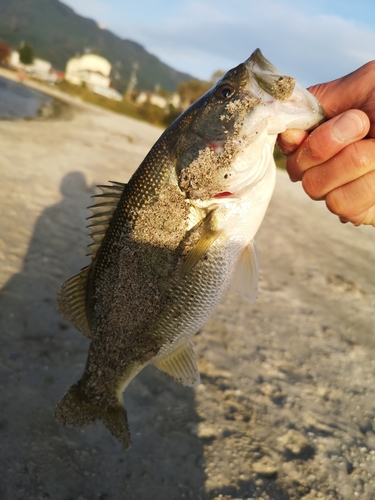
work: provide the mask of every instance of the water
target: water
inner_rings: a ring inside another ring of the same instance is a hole
[[[38,116],[41,108],[46,105],[52,104],[54,100],[52,98],[18,83],[0,77],[0,119],[29,118],[33,118]]]

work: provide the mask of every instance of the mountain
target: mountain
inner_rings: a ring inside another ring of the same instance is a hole
[[[177,71],[160,61],[157,57],[149,53],[138,43],[119,37],[107,30],[100,28],[95,21],[83,17],[77,14],[69,7],[57,0],[0,0],[0,39],[14,49],[18,48],[22,42],[26,42],[33,47],[35,56],[50,61],[56,69],[64,70],[66,63],[71,57],[89,50],[96,52],[110,61],[113,67],[118,68],[119,78],[114,82],[116,87],[122,91],[126,88],[132,70],[133,64],[138,63],[137,80],[137,90],[153,90],[156,84],[169,91],[176,90],[178,83],[190,80],[192,76]]]

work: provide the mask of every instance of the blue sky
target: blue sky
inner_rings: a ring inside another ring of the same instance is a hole
[[[198,78],[209,80],[215,70],[227,70],[245,60],[255,48],[259,47],[267,58],[282,71],[297,78],[300,83],[306,86],[336,78],[352,71],[371,59],[375,59],[375,0],[172,0],[61,0],[80,14],[95,20],[99,24],[121,37],[138,42],[164,62],[176,69],[186,72]]]

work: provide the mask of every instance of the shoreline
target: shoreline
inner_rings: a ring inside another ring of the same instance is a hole
[[[86,105],[90,107],[90,104],[83,101],[78,97],[72,96],[59,90],[52,85],[44,83],[26,75],[22,81],[20,81],[18,72],[0,66],[0,76],[22,86],[23,85],[54,99],[53,104],[43,104],[39,110],[38,115],[32,118],[25,117],[5,119],[0,119],[0,121],[4,120],[8,121],[21,120],[40,120],[63,119],[70,119],[75,110],[83,109]]]
[[[51,97],[64,99],[64,96],[70,97],[68,95],[61,92],[54,88],[53,85],[50,85],[37,80],[25,74],[24,79],[20,82],[19,76],[19,72],[0,66],[0,76],[7,79],[19,84],[24,85],[32,89],[42,93]]]

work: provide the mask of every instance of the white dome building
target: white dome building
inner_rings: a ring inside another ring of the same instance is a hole
[[[96,86],[105,88],[109,88],[110,84],[110,80],[109,76],[111,71],[111,65],[107,59],[95,54],[85,54],[79,57],[75,57],[69,60],[66,66],[65,79],[70,82],[77,85],[81,85],[85,83],[91,87]]]

